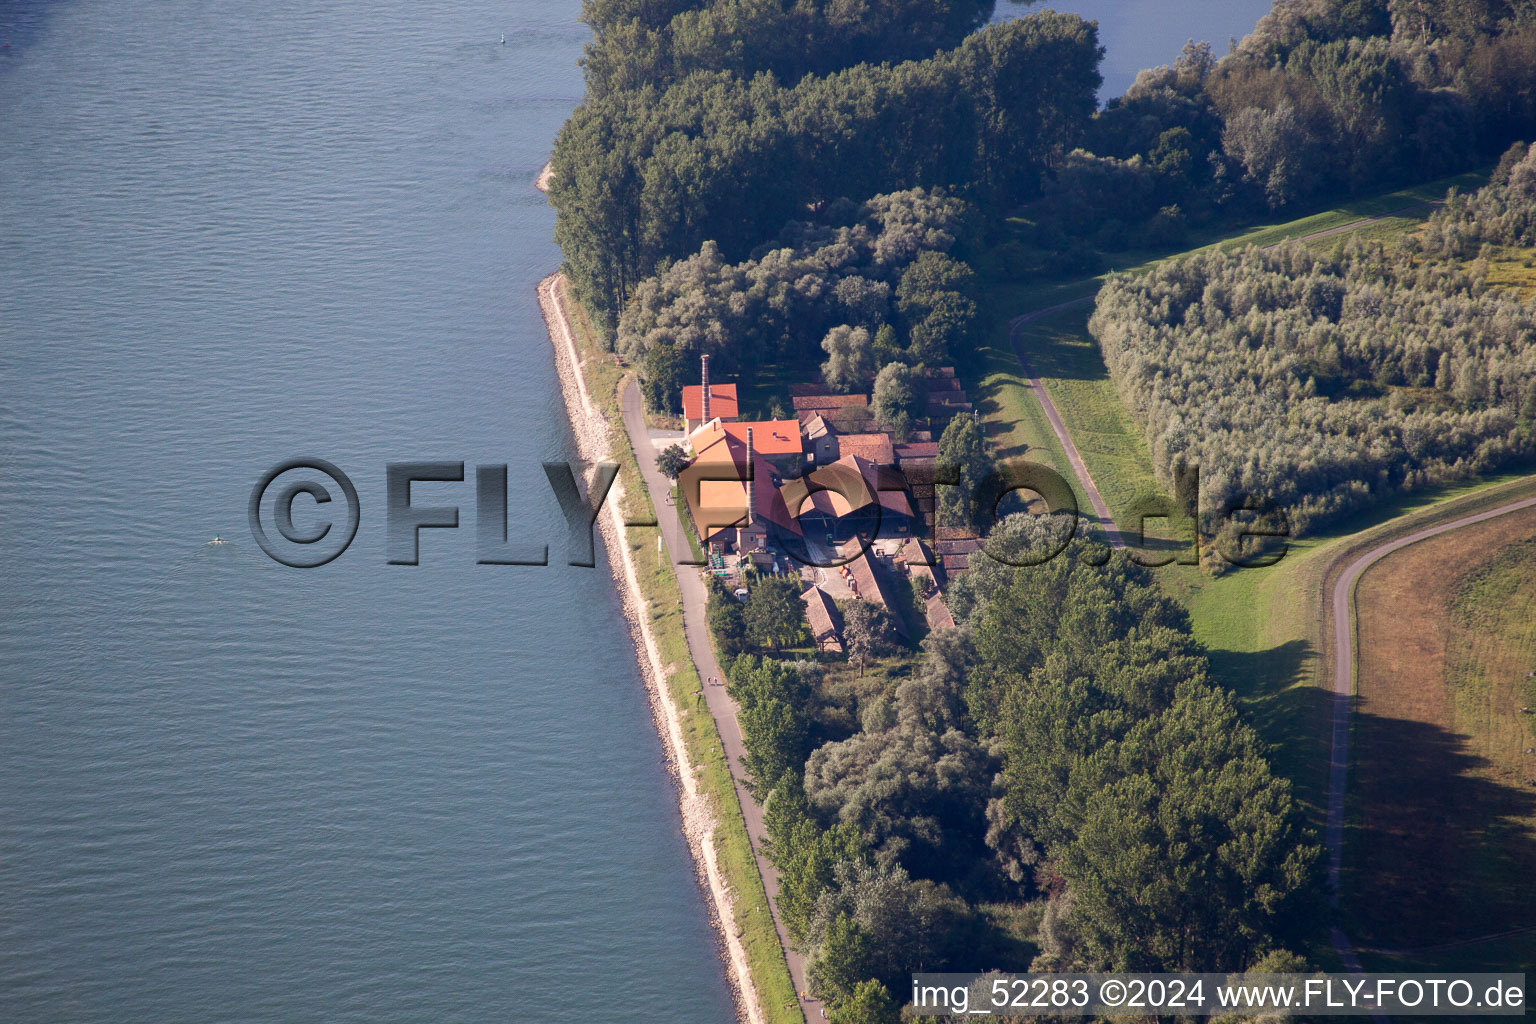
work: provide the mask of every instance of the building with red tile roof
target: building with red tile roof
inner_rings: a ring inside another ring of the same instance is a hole
[[[734,421],[739,415],[737,384],[714,384],[709,387],[710,399],[710,419],[718,418],[724,421]],[[703,415],[703,399],[704,389],[702,385],[686,385],[682,391],[682,408],[685,421],[694,424],[690,431],[706,421]]]
[[[938,442],[930,441],[923,442],[911,442],[893,445],[895,461],[900,465],[910,461],[927,460],[936,460],[939,452]]]
[[[772,421],[732,422],[722,424],[724,431],[741,444],[745,444],[747,428],[754,430],[754,449],[757,454],[770,458],[788,455],[800,456],[803,452],[803,441],[798,420],[774,420]]]
[[[848,582],[851,590],[859,599],[874,604],[888,612],[897,631],[905,638],[909,632],[903,616],[894,602],[883,578],[883,574],[865,550],[846,564]]]
[[[957,624],[944,599],[941,592],[936,590],[926,599],[925,613],[930,629],[935,630],[943,628],[956,628]]]
[[[700,538],[706,544],[738,545],[740,532],[752,535],[754,546],[765,540],[768,526],[799,535],[799,522],[786,509],[778,486],[783,482],[780,470],[759,448],[760,427],[778,425],[780,435],[787,421],[724,425],[715,419],[688,438],[695,458],[679,477],[679,487]],[[752,451],[750,481],[748,470],[748,438],[750,429]],[[782,447],[770,429],[766,436],[772,447]]]
[[[841,409],[853,407],[863,407],[868,405],[868,397],[862,394],[810,394],[791,397],[792,407],[798,413],[804,410]]]
[[[898,472],[854,455],[847,455],[800,478],[792,479],[782,487],[784,505],[790,514],[802,521],[802,529],[810,529],[807,520],[816,520],[816,529],[840,541],[860,533],[869,537],[902,536],[910,531],[913,512]]]

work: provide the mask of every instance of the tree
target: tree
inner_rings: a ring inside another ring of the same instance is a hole
[[[759,648],[776,649],[809,643],[809,635],[805,620],[803,603],[799,599],[799,578],[769,578],[761,579],[752,586],[745,611],[745,626],[748,639]]]
[[[850,998],[870,972],[870,940],[868,935],[850,915],[844,913],[838,915],[827,927],[808,971],[811,989],[830,1005],[837,1006]]]
[[[912,421],[918,412],[921,399],[919,379],[914,371],[904,363],[894,361],[881,369],[875,379],[872,406],[876,424],[883,430],[890,432],[897,443],[906,442]]]
[[[901,1015],[898,1007],[883,984],[874,979],[867,979],[856,986],[847,998],[831,1014],[832,1024],[900,1024]]]
[[[1317,179],[1308,172],[1315,162],[1319,146],[1292,105],[1283,104],[1272,111],[1255,106],[1244,109],[1229,119],[1223,140],[1226,151],[1241,163],[1250,178],[1259,184],[1272,208],[1284,207],[1300,198],[1317,185]]]
[[[902,349],[901,343],[896,330],[890,323],[882,323],[877,330],[874,341],[873,350],[876,366],[883,368],[886,364],[897,361],[900,357]]]
[[[817,991],[835,1005],[850,997],[860,981],[873,977],[889,987],[908,984],[913,970],[940,964],[947,938],[963,908],[947,888],[928,881],[911,879],[901,867],[844,861],[837,866],[834,883],[820,897],[810,926],[809,941],[814,948],[809,971]]]
[[[769,838],[768,856],[781,873],[778,906],[790,935],[798,943],[804,941],[819,899],[835,882],[838,865],[844,862],[868,862],[868,850],[857,828],[852,824],[838,824],[824,830],[811,817],[798,775],[791,773],[782,777],[767,797],[765,820]]]
[[[659,345],[647,352],[642,368],[641,389],[648,408],[654,412],[672,415],[680,409],[682,389],[690,380],[690,361],[682,351],[671,345]]]
[[[992,772],[987,753],[964,730],[962,680],[951,672],[949,662],[931,648],[922,672],[900,685],[892,697],[880,696],[865,704],[860,731],[847,740],[826,744],[815,751],[805,765],[804,788],[813,807],[837,821],[856,826],[881,865],[898,862],[915,875],[937,880],[967,877],[983,849],[984,813]]]
[[[833,328],[824,338],[821,346],[829,358],[822,364],[822,375],[828,386],[838,391],[847,392],[862,390],[876,374],[872,338],[868,329],[844,324]]]
[[[749,656],[738,660],[732,669],[731,692],[741,706],[740,721],[746,753],[743,760],[754,794],[761,798],[788,773],[800,771],[809,752],[810,723],[805,710],[809,700],[809,686],[796,668],[768,659]]]
[[[1080,832],[1064,849],[1060,867],[1076,899],[1076,923],[1093,956],[1117,970],[1180,971],[1226,971],[1245,969],[1266,946],[1277,925],[1316,900],[1313,871],[1320,852],[1299,833],[1288,782],[1273,777],[1253,730],[1240,722],[1229,694],[1200,685],[1186,686],[1166,713],[1136,725],[1102,769],[1086,768],[1077,784],[1090,796]]]
[[[973,346],[978,312],[975,301],[957,292],[946,292],[939,296],[930,310],[912,327],[908,352],[912,360],[932,365],[947,363],[958,354],[967,354]]]
[[[974,298],[975,272],[966,264],[945,253],[930,251],[922,254],[904,271],[897,292],[898,309],[904,316],[919,317],[925,314],[950,293],[958,293]]]
[[[947,362],[955,352],[969,351],[974,325],[978,314],[974,296],[974,273],[968,265],[945,253],[930,250],[920,255],[905,271],[897,291],[897,308],[911,325],[909,355],[916,362],[934,365]]]
[[[725,668],[729,670],[734,659],[744,652],[747,646],[747,632],[743,607],[716,577],[710,576],[707,606],[707,620]]]
[[[937,489],[937,517],[940,525],[954,527],[974,527],[981,524],[983,514],[992,510],[983,508],[983,488],[991,469],[979,427],[972,415],[961,413],[953,417],[940,438],[937,465],[942,481],[946,476],[955,483],[939,485]]]
[[[667,477],[675,481],[681,473],[692,461],[683,447],[677,444],[673,444],[668,446],[659,453],[657,459],[658,469]]]
[[[845,648],[849,660],[858,665],[862,676],[863,670],[869,661],[875,658],[886,656],[895,650],[895,633],[889,613],[865,601],[856,599],[841,607],[844,619],[843,635]]]

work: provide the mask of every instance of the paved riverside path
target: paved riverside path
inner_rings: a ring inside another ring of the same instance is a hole
[[[751,842],[754,857],[768,897],[775,925],[797,994],[807,992],[805,957],[793,950],[777,906],[779,875],[763,853],[766,833],[762,808],[745,787],[742,760],[745,752],[736,703],[723,683],[725,678],[711,647],[706,616],[707,591],[701,568],[678,563],[693,557],[676,509],[668,503],[673,483],[657,468],[657,450],[645,422],[640,392],[634,379],[628,380],[621,395],[623,421],[653,505],[667,552],[677,577],[682,596],[687,644],[701,680],[704,696],[720,735]],[[820,1001],[801,997],[800,1008],[809,1022],[822,1020]],[[711,678],[721,681],[722,685],[710,685]]]
[[[1335,641],[1332,680],[1332,733],[1325,842],[1329,854],[1328,875],[1331,892],[1331,905],[1336,909],[1339,905],[1350,744],[1350,718],[1353,705],[1356,656],[1353,627],[1354,587],[1366,570],[1388,555],[1426,539],[1527,508],[1536,507],[1536,496],[1502,504],[1492,509],[1421,529],[1375,547],[1359,556],[1345,568],[1332,590],[1330,600]],[[1342,931],[1335,927],[1332,935],[1334,946],[1351,970],[1359,970],[1352,945]]]
[[[1353,587],[1366,570],[1387,555],[1432,537],[1536,505],[1536,497],[1529,497],[1417,531],[1378,546],[1359,556],[1342,572],[1333,589],[1330,600],[1335,641],[1332,681],[1333,707],[1333,734],[1330,763],[1329,796],[1325,841],[1330,853],[1328,876],[1333,889],[1332,902],[1337,905],[1339,898],[1338,886],[1341,867],[1350,737],[1349,720],[1353,700],[1356,655],[1353,631]]]

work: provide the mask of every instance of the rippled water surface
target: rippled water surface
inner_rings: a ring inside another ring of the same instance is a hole
[[[0,586],[0,1018],[4,1021],[728,1021],[733,1011],[612,587],[601,570],[475,566],[472,483],[418,485],[416,503],[460,505],[466,529],[424,533],[418,568],[385,564],[384,464],[410,458],[510,464],[514,529],[562,554],[560,517],[538,462],[574,454],[532,286],[558,263],[549,207],[529,186],[580,91],[578,0],[449,3],[0,0]],[[350,551],[319,570],[284,569],[256,551],[245,522],[250,487],[268,466],[296,454],[329,458],[354,477],[363,521]],[[1138,66],[1171,60],[1185,36],[1242,34],[1261,4],[1063,3],[1105,21],[1107,91],[1123,89]]]
[[[538,461],[573,454],[533,284],[557,265],[552,212],[530,184],[580,91],[577,1],[435,3],[64,1],[0,5],[0,230],[0,710],[0,1018],[4,1021],[699,1021],[731,1020],[731,1003],[611,584],[601,570],[475,566],[473,483],[418,485],[417,502],[461,505],[465,530],[425,532],[419,568],[385,565],[384,463],[397,459],[510,463],[516,527],[563,555],[560,515]],[[276,460],[306,453],[334,461],[356,479],[363,521],[351,550],[321,570],[284,569],[258,553],[245,522],[248,491]],[[610,1010],[570,999],[580,984]]]
[[[1042,0],[1032,5],[998,0],[993,18],[1000,19],[1048,8],[1077,14],[1100,23],[1100,42],[1107,50],[1101,70],[1104,80],[1100,95],[1102,101],[1124,94],[1140,69],[1172,63],[1187,40],[1210,42],[1216,55],[1226,54],[1231,41],[1246,36],[1273,5],[1273,0]]]

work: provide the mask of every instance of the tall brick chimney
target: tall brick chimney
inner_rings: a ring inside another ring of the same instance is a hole
[[[710,412],[709,354],[705,354],[701,356],[702,370],[702,420],[707,423],[711,419]]]
[[[753,479],[753,429],[749,426],[746,433],[746,455],[747,477],[746,485],[747,493],[747,527],[755,525],[755,489]]]

